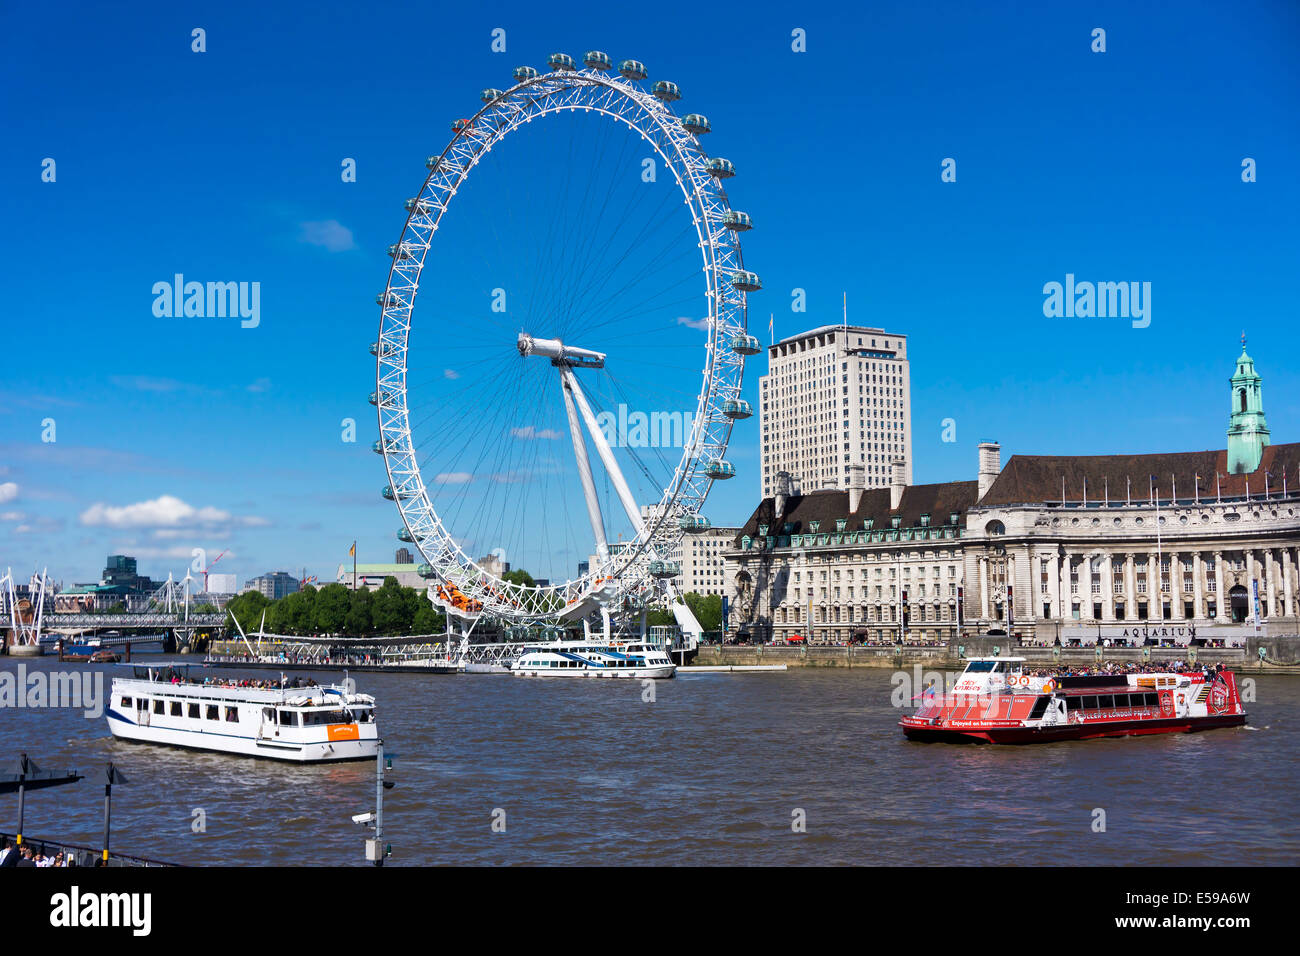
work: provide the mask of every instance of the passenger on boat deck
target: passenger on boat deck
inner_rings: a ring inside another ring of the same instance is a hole
[[[1169,661],[1165,662],[1146,661],[1142,662],[1103,662],[1094,666],[1062,664],[1052,668],[1041,668],[1033,671],[1031,676],[1050,677],[1092,676],[1155,673],[1203,673],[1212,679],[1222,673],[1224,669],[1223,664],[1207,665],[1201,662],[1190,664],[1184,661]]]

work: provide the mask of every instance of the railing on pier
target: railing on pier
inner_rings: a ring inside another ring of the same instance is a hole
[[[64,841],[23,835],[23,845],[50,858],[61,851],[73,867],[174,867],[180,865],[148,858],[109,851],[107,862],[103,860],[102,850]],[[17,843],[16,834],[0,832],[0,841],[7,840],[11,847]]]

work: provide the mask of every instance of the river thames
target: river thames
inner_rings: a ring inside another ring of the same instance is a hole
[[[1295,865],[1300,845],[1291,822],[1298,777],[1296,756],[1300,680],[1259,676],[1248,727],[1199,733],[1009,747],[907,743],[898,730],[889,669],[801,669],[779,673],[686,674],[657,684],[650,702],[640,682],[513,678],[507,675],[355,674],[359,691],[377,697],[379,729],[395,759],[385,803],[385,841],[394,847],[388,865],[499,864],[1221,865]],[[363,865],[364,830],[349,817],[374,808],[374,762],[304,767],[113,741],[103,717],[91,721],[75,709],[3,709],[4,764],[26,751],[45,770],[74,769],[88,777],[77,784],[27,795],[26,834],[97,846],[102,822],[102,768],[112,759],[130,782],[113,789],[113,850],[191,865]],[[21,662],[31,669],[98,671],[108,687],[115,668],[59,663],[49,658]],[[17,798],[0,800],[0,830],[15,831]],[[223,676],[272,676],[271,672],[212,671]],[[15,671],[19,661],[4,658],[0,670]]]

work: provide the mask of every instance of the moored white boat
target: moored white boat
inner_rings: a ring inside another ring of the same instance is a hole
[[[656,644],[644,642],[610,643],[587,641],[558,641],[526,646],[510,668],[512,675],[524,677],[576,677],[665,679],[675,676],[676,667],[666,651]]]
[[[345,686],[310,684],[305,686],[253,687],[226,680],[189,680],[187,666],[155,665],[134,667],[135,677],[114,679],[107,717],[111,733],[119,739],[303,763],[375,758],[379,744],[373,696],[349,692]]]

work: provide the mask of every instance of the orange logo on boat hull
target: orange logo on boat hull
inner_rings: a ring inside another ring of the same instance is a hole
[[[349,724],[333,724],[327,725],[327,739],[330,741],[355,740],[360,740],[359,726],[355,723]]]

